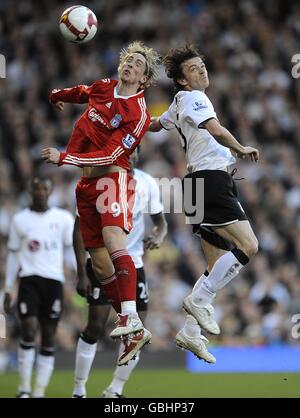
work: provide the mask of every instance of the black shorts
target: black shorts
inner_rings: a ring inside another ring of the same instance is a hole
[[[194,233],[201,236],[205,240],[219,248],[226,250],[230,250],[230,244],[212,230],[212,226],[224,226],[238,221],[247,220],[247,217],[238,199],[237,187],[231,175],[225,171],[221,170],[202,170],[187,175],[185,178],[192,179],[192,199],[194,204],[196,204],[197,184],[196,179],[200,178],[204,179],[204,215],[202,221],[197,223],[192,224]],[[185,194],[185,184],[183,181],[183,191]]]
[[[93,270],[92,265],[91,259],[89,258],[86,264],[86,269],[91,285],[91,292],[87,298],[87,302],[92,306],[107,305],[112,305],[107,299],[104,294],[101,290],[99,285],[99,281],[96,277]],[[137,270],[137,298],[136,302],[137,306],[137,311],[147,311],[148,305],[148,286],[146,281],[144,269],[139,267]]]
[[[40,321],[54,322],[59,320],[62,314],[63,302],[63,286],[60,281],[41,277],[39,276],[29,276],[20,278],[20,283],[18,293],[18,299],[17,304],[19,317],[22,319],[33,316],[38,317]]]

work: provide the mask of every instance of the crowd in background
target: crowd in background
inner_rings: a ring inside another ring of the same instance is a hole
[[[258,165],[244,160],[238,163],[236,177],[245,179],[237,181],[241,202],[247,213],[259,240],[260,251],[242,273],[220,292],[215,302],[216,315],[222,330],[221,336],[211,340],[214,344],[233,345],[249,344],[254,345],[283,343],[299,344],[299,340],[292,338],[292,315],[300,313],[300,166],[299,162],[300,140],[300,79],[292,77],[292,56],[300,52],[300,6],[297,1],[266,0],[234,2],[222,0],[138,0],[91,1],[83,3],[94,11],[99,20],[98,33],[92,42],[82,45],[68,43],[59,33],[58,20],[63,10],[72,4],[55,0],[23,0],[18,2],[2,0],[0,4],[0,53],[7,57],[6,79],[0,79],[0,286],[3,294],[7,239],[11,216],[28,203],[27,182],[35,171],[50,175],[55,187],[49,203],[74,211],[74,189],[81,170],[74,167],[51,167],[40,161],[40,150],[47,146],[65,147],[76,119],[84,109],[84,105],[66,105],[62,113],[47,102],[51,89],[91,83],[97,79],[110,77],[115,79],[120,50],[132,40],[141,39],[164,55],[169,48],[191,42],[196,43],[204,55],[210,78],[209,96],[220,120],[243,144],[257,147],[262,155]],[[147,326],[153,333],[152,351],[174,349],[174,336],[185,320],[180,303],[206,268],[198,238],[194,237],[182,214],[175,213],[166,213],[170,232],[162,248],[145,254],[145,266],[150,290],[150,302]],[[147,134],[142,143],[140,167],[157,178],[182,178],[186,173],[185,156],[176,133],[162,131],[157,134]],[[73,350],[86,316],[85,301],[75,292],[76,280],[73,255],[69,250],[66,259],[65,313],[58,332],[58,347],[65,350]],[[158,83],[147,91],[146,97],[150,115],[160,115],[170,104],[173,94],[172,84],[161,67]],[[7,318],[9,338],[0,342],[5,349],[14,351],[19,329],[13,317]],[[171,193],[162,195],[167,207],[177,197]],[[112,343],[106,337],[105,343],[108,347]]]

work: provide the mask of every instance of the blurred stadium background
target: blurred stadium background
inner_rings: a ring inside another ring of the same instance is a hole
[[[6,78],[0,81],[0,313],[2,308],[7,236],[12,215],[27,204],[26,184],[33,172],[38,170],[52,177],[55,187],[50,203],[74,211],[74,188],[81,171],[71,167],[53,168],[41,163],[39,156],[42,148],[48,146],[65,147],[75,120],[83,109],[79,106],[67,105],[62,113],[58,112],[47,102],[50,89],[90,83],[102,77],[114,77],[120,49],[132,40],[141,39],[163,54],[171,47],[182,45],[187,41],[196,43],[206,57],[211,86],[207,91],[223,124],[244,144],[259,147],[262,161],[256,166],[244,161],[238,164],[238,176],[246,179],[238,182],[241,203],[245,207],[260,243],[260,252],[240,275],[220,293],[215,303],[217,317],[222,329],[221,336],[210,340],[217,347],[254,347],[275,350],[274,364],[280,362],[282,373],[287,371],[279,350],[287,345],[295,348],[294,371],[299,367],[300,338],[292,334],[292,316],[300,313],[300,166],[299,162],[300,140],[300,80],[292,77],[292,56],[300,52],[300,6],[298,0],[247,0],[238,2],[222,0],[114,0],[80,1],[95,12],[99,21],[99,29],[95,39],[88,44],[74,45],[65,41],[59,33],[58,20],[62,12],[73,3],[56,0],[0,0],[0,53],[6,57]],[[170,231],[162,249],[147,253],[145,265],[150,289],[150,304],[147,324],[154,334],[152,344],[145,354],[154,369],[158,358],[163,359],[165,368],[170,357],[185,374],[187,385],[198,376],[200,388],[203,376],[185,373],[185,356],[175,349],[174,336],[184,321],[181,302],[205,267],[198,240],[194,238],[182,215],[170,213],[167,217]],[[147,135],[143,141],[141,167],[155,177],[182,177],[185,173],[185,158],[177,136],[164,131],[159,134]],[[78,335],[85,323],[86,313],[85,303],[75,292],[76,277],[72,252],[67,254],[65,296],[65,312],[58,331],[58,366],[62,366],[74,351]],[[7,338],[0,340],[0,377],[0,397],[9,395],[3,387],[15,374],[5,375],[16,370],[16,351],[18,335],[18,325],[13,315],[7,318]],[[153,116],[161,114],[169,105],[173,93],[171,84],[161,68],[158,84],[147,92],[148,108]],[[114,343],[106,337],[99,347],[99,368],[113,367]],[[294,374],[290,392],[285,392],[288,384],[281,374],[279,390],[269,391],[273,395],[292,394],[297,382],[299,388],[300,376]],[[234,381],[239,388],[243,378],[226,376],[224,388]],[[220,395],[215,385],[218,379],[215,375],[211,395]],[[142,386],[144,378],[138,383],[139,371],[135,371],[134,383]],[[59,378],[54,374],[51,392]],[[71,388],[71,372],[65,384]],[[107,363],[102,362],[107,353],[111,353]],[[190,396],[201,396],[201,389],[198,394],[191,390]],[[236,364],[235,354],[231,354],[231,362]],[[251,363],[252,358],[249,354],[246,363]],[[165,384],[170,387],[176,378]],[[16,382],[9,392],[14,393]],[[167,373],[159,375],[167,380]],[[221,354],[217,364],[222,364]]]

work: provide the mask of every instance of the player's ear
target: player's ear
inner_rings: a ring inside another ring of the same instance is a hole
[[[147,75],[143,75],[142,80],[141,78],[141,83],[143,84],[147,84],[146,83],[148,79],[148,76]]]
[[[149,79],[147,75],[145,75],[141,78],[140,82],[140,86],[141,88],[145,88],[149,86],[148,82],[148,78]]]
[[[183,86],[184,87],[188,84],[187,80],[185,78],[181,78],[177,80],[177,83]]]

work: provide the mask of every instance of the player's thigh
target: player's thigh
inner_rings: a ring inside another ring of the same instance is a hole
[[[257,239],[254,233],[250,224],[248,220],[243,220],[224,226],[217,227],[213,227],[213,230],[217,233],[223,238],[231,242],[238,247],[242,247],[246,246],[250,244],[257,244]]]
[[[132,228],[132,210],[134,202],[136,180],[128,173],[122,172],[117,172],[115,173],[110,173],[100,180],[110,180],[112,183],[109,189],[109,197],[103,200],[104,206],[99,205],[101,216],[102,234],[105,245],[109,252],[111,253],[125,248],[126,237]]]
[[[104,243],[110,254],[117,251],[122,250],[126,247],[126,240],[127,234],[123,228],[124,227],[113,225],[109,226],[104,226],[102,230],[102,234]]]
[[[97,178],[81,178],[76,187],[76,200],[79,218],[80,229],[85,248],[95,248],[104,246],[102,236],[101,215],[97,209],[97,199],[99,192],[97,189]]]
[[[20,279],[20,283],[18,291],[17,304],[18,315],[21,322],[25,321],[28,318],[37,318],[39,315],[41,304],[40,291],[40,287],[39,278],[36,276],[28,276]]]
[[[106,248],[104,247],[101,247],[97,248],[89,248],[88,250],[92,260],[93,269],[95,273],[99,279],[103,279],[109,277],[113,275],[115,270],[109,254]]]
[[[41,279],[41,306],[39,318],[41,323],[51,323],[56,324],[60,319],[62,314],[63,308],[63,286],[61,282],[57,280],[47,279]]]

